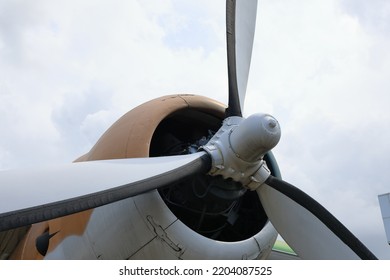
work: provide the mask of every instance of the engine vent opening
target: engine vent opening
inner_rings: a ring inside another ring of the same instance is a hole
[[[230,242],[244,240],[258,233],[265,225],[268,219],[256,193],[244,189],[241,184],[233,181],[207,175],[197,175],[160,189],[159,193],[171,211],[186,225],[203,236],[216,240]],[[191,109],[186,109],[175,113],[163,120],[157,128],[151,141],[150,152],[150,157],[186,154],[195,152],[210,139],[221,126],[222,120],[211,115]]]

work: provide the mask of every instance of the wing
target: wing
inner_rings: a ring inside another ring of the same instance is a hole
[[[390,245],[390,193],[386,193],[388,194],[383,194],[378,196],[381,212],[382,217],[388,244]]]

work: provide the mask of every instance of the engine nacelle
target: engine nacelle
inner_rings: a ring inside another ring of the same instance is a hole
[[[267,258],[278,234],[269,222],[256,193],[243,190],[239,183],[219,177],[205,175],[193,177],[158,190],[80,213],[34,225],[24,241],[20,243],[13,258],[35,259],[39,258],[92,259],[246,259]],[[208,98],[192,95],[174,95],[155,99],[137,107],[126,114],[111,126],[88,153],[76,160],[81,161],[141,157],[152,157],[191,153],[197,150],[208,141],[221,126],[225,113],[225,106]],[[49,241],[46,255],[42,256],[33,245],[38,237],[47,233],[52,234]],[[267,163],[274,175],[279,176],[277,165],[270,153]]]

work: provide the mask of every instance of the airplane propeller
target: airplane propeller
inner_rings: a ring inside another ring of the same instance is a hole
[[[236,1],[228,0],[226,3],[226,27],[227,49],[229,92],[228,108],[226,112],[226,117],[233,116],[242,116],[246,90],[249,73],[252,51],[255,30],[255,26],[257,11],[257,1]]]
[[[148,158],[109,160],[75,163],[53,167],[23,171],[4,171],[0,173],[0,183],[2,194],[0,198],[0,231],[55,218],[93,208],[152,190],[178,181],[195,174],[208,174],[238,181],[247,188],[257,192],[266,213],[272,224],[285,240],[301,258],[310,259],[377,259],[374,255],[339,221],[314,199],[292,185],[272,176],[263,158],[279,141],[281,134],[279,124],[276,119],[267,114],[256,114],[244,119],[242,115],[251,57],[256,17],[257,1],[239,0],[226,0],[226,17],[228,59],[229,99],[225,119],[220,129],[200,151],[188,155]]]
[[[179,181],[190,175],[207,172],[210,167],[210,159],[204,151],[198,153],[180,156],[159,157],[151,158],[138,158],[80,162],[25,170],[9,170],[0,172],[0,185],[2,189],[2,195],[0,199],[0,231],[7,230],[79,212],[111,203],[130,197],[135,196],[168,184]]]

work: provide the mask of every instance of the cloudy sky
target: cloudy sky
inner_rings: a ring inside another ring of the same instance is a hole
[[[225,1],[188,0],[90,1],[0,0],[0,169],[17,168],[56,163],[70,162],[90,149],[100,136],[113,122],[130,109],[150,99],[173,93],[196,93],[227,103],[227,78],[225,32]],[[274,151],[284,179],[301,188],[325,206],[380,258],[390,259],[390,248],[387,244],[378,203],[377,195],[390,192],[390,109],[390,2],[385,0],[305,0],[301,1],[259,0],[257,25],[245,109],[246,116],[256,112],[272,113],[279,121],[282,128],[282,139]]]

